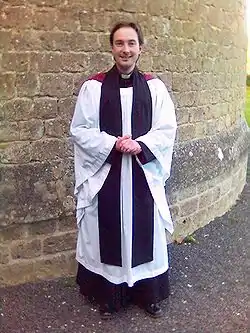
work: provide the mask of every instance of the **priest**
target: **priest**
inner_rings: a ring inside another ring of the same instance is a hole
[[[75,194],[77,198],[77,205],[76,209],[78,232],[76,259],[78,263],[77,282],[80,287],[80,291],[86,298],[99,304],[102,317],[109,318],[122,307],[132,302],[142,307],[153,317],[162,316],[162,310],[159,303],[169,296],[169,282],[168,275],[169,267],[165,231],[173,233],[173,226],[165,194],[165,183],[170,174],[172,156],[176,130],[176,119],[173,103],[163,82],[159,79],[139,71],[136,65],[142,50],[143,36],[139,25],[132,22],[119,22],[111,29],[110,42],[114,65],[109,71],[97,74],[83,83],[78,96],[70,129],[74,145],[75,171]]]

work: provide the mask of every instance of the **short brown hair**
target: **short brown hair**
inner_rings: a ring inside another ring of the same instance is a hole
[[[121,28],[128,27],[129,27],[135,30],[137,34],[139,43],[139,45],[143,45],[144,44],[144,40],[141,28],[139,24],[132,22],[125,21],[121,21],[121,22],[116,23],[112,29],[110,35],[110,42],[111,46],[113,45],[113,41],[115,32]]]

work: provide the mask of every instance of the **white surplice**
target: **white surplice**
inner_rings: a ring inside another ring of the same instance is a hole
[[[176,129],[176,120],[174,106],[167,90],[162,81],[158,79],[150,79],[148,83],[152,98],[152,128],[147,134],[135,139],[144,143],[149,148],[156,158],[152,161],[143,165],[137,160],[144,172],[154,201],[154,232],[153,261],[132,268],[132,167],[132,159],[130,155],[123,153],[121,172],[121,189],[120,193],[121,211],[122,267],[104,264],[100,260],[98,220],[98,194],[110,170],[111,166],[106,160],[116,141],[117,138],[99,130],[99,110],[101,91],[101,82],[94,80],[85,81],[81,89],[77,101],[70,129],[74,144],[75,154],[75,194],[77,198],[77,208],[76,212],[78,229],[78,235],[76,257],[77,261],[90,271],[101,275],[111,282],[117,284],[125,282],[131,287],[136,281],[147,278],[151,278],[168,271],[168,257],[165,234],[165,228],[172,234],[173,225],[165,195],[164,184],[170,174],[172,155]],[[122,127],[123,135],[131,133],[131,117],[133,88],[120,88],[122,112]],[[109,240],[112,242],[112,233]]]

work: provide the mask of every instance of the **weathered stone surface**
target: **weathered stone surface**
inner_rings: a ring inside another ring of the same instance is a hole
[[[50,31],[51,30],[56,27],[57,21],[56,22],[57,16],[56,18],[57,13],[56,10],[55,10],[51,8],[46,8],[48,9],[36,10],[35,15],[33,20],[33,24],[36,28],[37,29]]]
[[[65,140],[60,140],[55,138],[51,138],[49,139],[45,139],[37,141],[30,143],[30,156],[32,161],[40,161],[40,162],[53,160],[60,159],[65,159],[71,156],[72,156],[72,148],[68,140],[64,139]]]
[[[204,75],[198,74],[187,74],[173,73],[173,79],[172,77],[173,83],[173,90],[175,91],[179,91],[183,92],[188,91],[193,91],[202,89],[204,85],[204,87],[208,87],[208,84],[207,79],[204,84]]]
[[[40,77],[40,96],[57,97],[55,96],[61,97],[72,96],[73,90],[73,76],[69,74],[55,74],[57,75],[49,74],[41,74]]]
[[[16,80],[16,84],[17,92],[20,97],[27,96],[33,96],[37,94],[38,92],[38,78],[36,74],[37,73],[28,72],[30,73],[27,73],[17,74]]]
[[[75,7],[76,8],[65,7],[64,8],[60,8],[58,12],[57,13],[57,22],[56,24],[58,29],[62,30],[63,31],[71,31],[76,32],[74,31],[80,30],[79,13],[79,8]]]
[[[79,13],[79,18],[80,22],[81,30],[86,31],[95,31],[95,13],[85,10],[81,10]]]
[[[26,225],[12,225],[11,226],[5,227],[1,227],[0,230],[0,241],[1,243],[6,242],[11,242],[9,241],[24,239],[27,235]]]
[[[76,98],[74,97],[72,98],[65,98],[59,99],[58,104],[58,113],[60,117],[60,118],[71,121],[69,120],[73,119],[72,118],[75,106],[76,100]]]
[[[76,220],[75,216],[71,215],[73,216],[69,216],[62,218],[61,218],[57,221],[57,225],[58,231],[71,231],[75,229],[76,229]]]
[[[25,261],[27,262],[18,263],[18,266],[16,263],[8,265],[1,265],[0,284],[1,286],[28,282],[28,281],[32,280],[32,277],[34,277],[33,268],[33,263],[29,261]]]
[[[201,195],[201,197],[199,199],[199,209],[201,209],[208,206],[214,201],[213,190],[210,190]]]
[[[100,51],[105,52],[109,52],[110,50],[110,48],[109,35],[104,33],[99,33],[98,36],[98,41],[100,45]]]
[[[196,128],[195,124],[183,124],[185,125],[180,125],[177,130],[177,135],[178,141],[182,142],[192,140],[192,139],[194,136]]]
[[[175,189],[186,188],[216,177],[221,174],[225,173],[225,170],[229,170],[234,167],[237,160],[246,154],[248,143],[248,136],[241,126],[235,128],[230,132],[220,134],[211,138],[200,140],[187,142],[186,144],[180,144],[176,147],[173,158],[173,164],[171,180],[167,185]],[[221,155],[223,159],[219,159]]]
[[[54,118],[58,115],[57,104],[57,100],[56,98],[52,98],[44,97],[42,98],[34,99],[34,113],[37,119],[50,119]]]
[[[94,52],[96,53],[91,53],[90,52],[88,61],[89,67],[88,71],[85,73],[88,73],[88,76],[90,76],[98,72],[105,71],[107,71],[112,65],[112,57],[110,53],[100,53]]]
[[[180,207],[176,205],[168,207],[170,208],[170,211],[172,219],[176,220],[177,217],[179,217],[180,209]]]
[[[25,225],[27,233],[27,237],[34,237],[42,235],[49,235],[55,233],[56,229],[57,221],[52,219],[52,220],[36,222],[28,224]]]
[[[219,186],[215,186],[212,191],[213,195],[213,197],[212,201],[217,201],[219,198],[221,194],[220,188]]]
[[[80,89],[83,83],[90,77],[89,73],[87,73],[84,75],[80,73],[75,73],[74,76],[74,96],[78,96]]]
[[[2,8],[0,26],[6,28],[26,29],[30,27],[32,20],[32,12],[31,8],[27,7],[11,7],[7,6]]]
[[[184,216],[190,215],[197,211],[198,207],[198,199],[197,197],[193,197],[195,198],[188,199],[184,201],[180,204],[180,216],[182,217],[186,217]]]
[[[6,120],[11,121],[27,120],[32,118],[34,117],[33,110],[33,103],[31,99],[25,98],[16,98],[18,99],[14,99],[4,102],[2,106],[2,109],[4,113],[5,117]]]
[[[17,0],[3,0],[3,2],[2,0],[3,4],[17,6],[17,5],[21,6],[19,5],[23,5],[25,4],[27,0],[19,0],[21,1]]]
[[[9,52],[2,54],[2,66],[3,70],[8,71],[24,72],[28,71],[29,67],[29,54],[24,53],[20,53]]]
[[[184,188],[179,191],[177,196],[177,200],[179,201],[183,201],[190,198],[195,197],[197,193],[197,186],[193,185],[195,186],[190,185],[192,186],[187,187],[189,188]]]
[[[130,0],[122,0],[121,7],[122,10],[134,13],[139,12],[145,12],[146,3],[145,0],[140,0],[136,1]]]
[[[61,64],[61,70],[67,72],[81,72],[85,70],[91,63],[92,66],[92,62],[88,60],[90,59],[89,58],[86,53],[65,53],[62,55]]]
[[[98,6],[101,10],[105,10],[105,12],[112,11],[118,11],[119,13],[121,6],[121,4],[123,0],[111,1],[113,0],[106,1],[104,2],[100,0],[97,0],[97,4]],[[91,2],[92,1],[88,0],[87,3],[90,4],[90,8],[96,8],[93,6],[91,6]]]
[[[84,10],[88,10],[96,12],[97,11],[96,9],[98,6],[98,8],[102,6],[103,1],[97,0],[85,0],[84,2],[80,0],[71,0],[70,3],[71,6],[74,7]],[[106,1],[103,5],[105,6],[106,5]],[[118,0],[119,3],[120,0]]]
[[[9,164],[9,163],[13,164],[30,162],[30,150],[29,143],[27,142],[15,142],[15,144],[7,143],[1,143],[0,145],[0,149],[1,163],[5,164]]]
[[[26,121],[22,121],[19,123],[20,133],[20,140],[37,140],[42,138],[44,134],[44,124],[42,120],[37,119],[34,119]]]
[[[174,2],[172,1],[165,1],[157,0],[154,2],[150,2],[152,1],[147,2],[147,9],[149,14],[157,16],[162,15],[171,17],[171,16],[173,13],[174,6]]]
[[[30,281],[41,279],[50,278],[54,278],[62,276],[67,276],[75,274],[76,270],[76,263],[71,260],[74,254],[74,251],[68,251],[63,254],[56,255],[33,259],[32,261],[27,260],[18,262],[18,265],[16,262],[9,265],[2,265],[1,269],[0,280],[0,286],[4,285],[21,284]]]
[[[62,4],[62,1],[60,0],[43,0],[42,2],[38,0],[30,0],[28,1],[32,4],[34,4],[38,6],[44,7],[45,6],[49,6],[47,7],[52,6],[50,7],[58,6]]]
[[[9,252],[8,247],[0,245],[0,265],[3,264],[7,264],[9,261]]]
[[[183,108],[177,108],[177,121],[179,125],[186,124],[189,122],[190,116],[190,108],[185,108],[185,107]]]
[[[144,57],[140,59],[139,65],[141,70],[145,72],[147,72],[147,69],[151,67],[152,65],[152,61],[151,57],[144,56]]]
[[[17,123],[15,122],[1,122],[0,127],[0,137],[2,142],[14,141],[18,141],[20,137],[19,134],[19,127]]]
[[[44,162],[30,164],[19,166],[15,166],[2,168],[2,179],[5,186],[3,194],[3,207],[0,211],[5,215],[0,224],[4,226],[14,223],[34,223],[33,225],[29,225],[27,230],[28,234],[32,234],[31,230],[34,225],[34,233],[36,229],[36,221],[44,221],[54,219],[67,213],[69,209],[66,204],[69,200],[70,195],[73,203],[73,177],[72,163],[62,162],[42,161]],[[62,190],[62,186],[58,188],[57,181],[63,181],[65,198],[58,192],[58,189]],[[70,206],[71,212],[74,209]],[[37,228],[43,227],[38,225]]]
[[[43,259],[35,261],[34,264],[34,272],[32,278],[32,280],[42,279],[49,278],[53,278],[63,276],[71,276],[76,274],[76,262],[72,260],[72,256],[74,255],[74,251],[68,251],[63,254],[53,255],[55,256],[44,257]]]
[[[6,99],[14,97],[15,91],[15,75],[13,74],[4,74],[4,73],[0,75],[0,88],[1,86],[0,94],[0,98],[2,99]]]
[[[227,193],[231,190],[232,184],[232,179],[228,179],[224,181],[220,184],[220,194],[223,195]]]
[[[10,49],[11,39],[11,31],[7,30],[1,30],[0,33],[0,49],[2,50],[6,50]]]
[[[37,257],[41,255],[41,241],[37,239],[38,240],[26,241],[18,242],[18,243],[11,246],[11,255],[12,259],[29,259]]]
[[[43,242],[43,253],[46,254],[52,254],[58,252],[66,251],[75,249],[76,243],[76,234],[75,232],[71,233],[59,235],[52,236],[48,238],[46,238]]]
[[[41,53],[35,52],[37,53],[31,53],[30,59],[31,67],[33,70],[37,70],[38,72],[43,73],[60,72],[61,66],[61,54],[53,52],[54,53]]]
[[[11,43],[10,49],[13,49],[17,51],[32,51],[41,50],[42,46],[42,42],[40,38],[40,36],[43,34],[38,31],[34,31],[31,34],[29,30],[19,31],[15,31],[14,29],[11,34],[11,40],[10,45]]]
[[[194,106],[197,97],[197,93],[193,91],[191,92],[182,93],[184,92],[176,93],[174,93],[175,98],[177,106],[181,108],[182,107],[189,107],[189,108]]]
[[[88,32],[68,33],[70,32],[48,32],[46,33],[41,33],[40,39],[42,47],[46,50],[53,51],[69,51],[73,50],[77,52],[97,51],[99,48],[98,38],[97,34],[92,34]]]
[[[67,136],[69,132],[69,121],[63,119],[57,118],[56,119],[46,120],[45,123],[45,135],[49,137],[55,137],[60,138],[64,136]]]

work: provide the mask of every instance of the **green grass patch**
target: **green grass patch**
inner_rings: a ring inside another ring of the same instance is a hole
[[[245,115],[246,120],[249,127],[250,127],[250,87],[248,86],[247,85],[246,94],[246,100]]]

